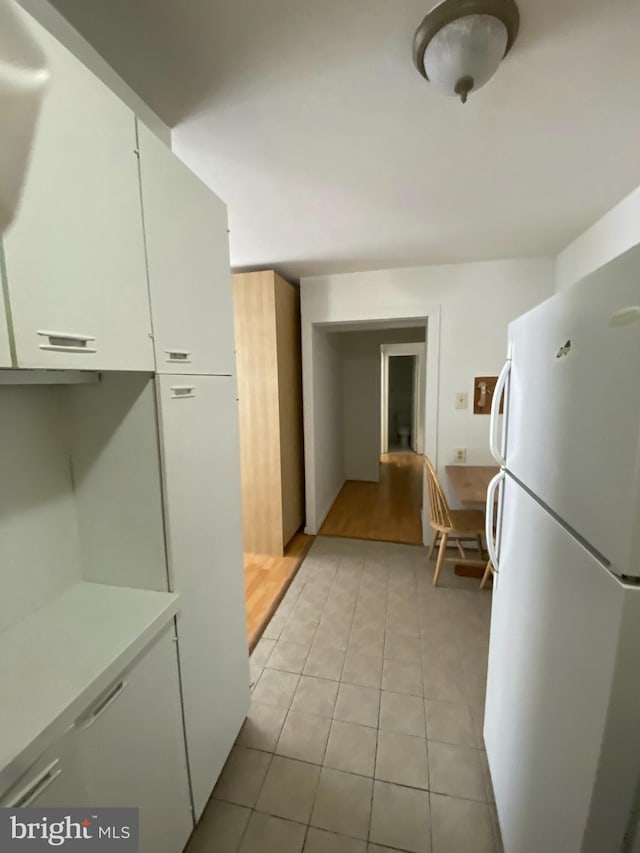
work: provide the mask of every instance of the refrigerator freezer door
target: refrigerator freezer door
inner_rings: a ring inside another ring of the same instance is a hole
[[[638,678],[639,590],[624,586],[510,477],[505,479],[499,572],[494,583],[484,736],[506,853],[600,853],[621,849],[637,776],[640,747]]]
[[[233,377],[166,375],[157,377],[162,438],[162,456],[171,590],[180,593],[180,609],[177,619],[178,646],[187,747],[196,820],[199,819],[249,708],[249,676],[244,604],[240,482],[236,387]]]
[[[509,378],[506,467],[524,484],[609,562],[618,575],[640,575],[640,314],[622,310],[640,304],[640,246],[612,262],[582,282],[548,300],[510,325],[511,373]]]

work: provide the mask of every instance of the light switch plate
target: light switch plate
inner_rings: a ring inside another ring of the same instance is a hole
[[[466,463],[467,457],[467,452],[466,448],[455,448],[455,463]]]
[[[456,409],[468,409],[468,392],[459,392],[456,394],[455,405]]]

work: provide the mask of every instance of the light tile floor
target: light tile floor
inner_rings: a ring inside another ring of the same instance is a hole
[[[425,549],[407,545],[318,537],[251,658],[252,702],[248,717],[188,849],[190,853],[502,853],[482,733],[491,597],[475,580],[457,578],[446,564],[439,588],[432,588],[433,563],[427,563]]]

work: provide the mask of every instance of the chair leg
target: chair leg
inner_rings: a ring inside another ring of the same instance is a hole
[[[438,542],[438,539],[440,535],[439,531],[434,530],[432,539],[427,558],[428,561],[431,560],[433,553]]]
[[[488,581],[492,574],[492,564],[490,559],[487,563],[483,577],[480,585],[480,589],[484,589]]]
[[[444,559],[447,546],[448,534],[444,533],[441,540],[433,579],[433,586],[437,586],[441,569]]]
[[[458,539],[457,538],[456,543],[457,547],[462,559],[466,559],[466,553],[462,544],[460,540]]]
[[[485,552],[482,539],[482,535],[478,533],[476,537],[477,539],[480,555],[480,557],[483,558]]]

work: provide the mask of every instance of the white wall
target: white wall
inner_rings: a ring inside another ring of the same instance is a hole
[[[86,40],[69,23],[47,0],[18,0],[19,4],[87,67],[129,107],[167,146],[171,147],[171,130],[124,81]]]
[[[316,407],[317,395],[312,392],[317,357],[314,324],[355,322],[428,317],[427,368],[425,427],[425,452],[435,459],[442,476],[445,465],[453,462],[455,447],[467,447],[469,464],[491,464],[488,446],[488,416],[472,415],[473,378],[477,375],[497,375],[504,361],[508,323],[552,294],[554,289],[554,260],[547,258],[533,258],[390,270],[304,278],[301,283],[301,298],[305,419],[305,456],[308,530],[315,533],[327,495],[323,470],[326,464],[318,434],[320,418],[326,423],[326,415]],[[454,408],[456,391],[468,391],[470,408],[461,411]]]
[[[345,332],[340,335],[341,348],[343,359],[344,441],[345,479],[350,480],[379,481],[381,393],[381,364],[380,345],[385,344],[424,341],[426,332],[424,328],[414,328]]]
[[[576,282],[634,246],[640,243],[640,187],[638,187],[569,245],[558,256],[556,262],[556,289],[561,290]]]
[[[2,452],[0,463],[3,487],[0,491],[0,541],[2,548],[0,563],[0,632],[28,616],[52,598],[81,578],[81,558],[79,534],[69,463],[65,411],[66,387],[5,386],[0,388],[0,445]]]
[[[317,500],[318,516],[321,524],[345,481],[344,448],[343,366],[339,335],[314,328],[308,343],[317,355],[313,363],[311,376],[306,388],[304,402],[305,420],[311,394],[312,402],[311,409],[317,413],[314,432],[316,453],[321,462],[314,477],[314,496]]]

